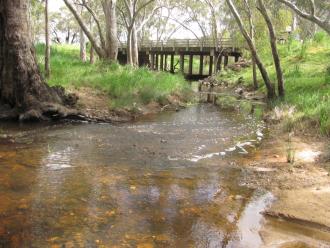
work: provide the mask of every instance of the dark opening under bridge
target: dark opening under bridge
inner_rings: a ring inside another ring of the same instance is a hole
[[[147,66],[153,70],[157,70],[168,71],[172,73],[179,71],[183,73],[187,78],[192,79],[202,78],[210,75],[214,72],[218,72],[227,66],[229,62],[229,58],[234,58],[235,63],[242,56],[242,52],[237,43],[231,39],[220,39],[217,43],[209,39],[191,40],[193,39],[177,39],[173,40],[170,40],[166,42],[152,41],[142,42],[139,46],[139,66]],[[118,56],[118,60],[121,64],[125,64],[127,61],[127,47],[125,43],[122,43],[119,48]],[[199,62],[199,66],[197,74],[194,70],[194,65],[193,61],[197,55]],[[185,61],[188,56],[188,68],[185,68]],[[179,65],[179,69],[177,69],[177,65]]]

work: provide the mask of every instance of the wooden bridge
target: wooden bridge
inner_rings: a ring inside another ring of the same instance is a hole
[[[242,55],[242,52],[237,43],[231,39],[220,39],[217,43],[209,39],[191,40],[193,39],[173,39],[166,42],[148,41],[142,43],[139,47],[139,66],[147,66],[154,70],[168,71],[172,73],[179,71],[183,73],[187,78],[192,79],[205,77],[221,70],[227,66],[231,57],[236,63]],[[125,43],[121,43],[119,50],[118,59],[120,63],[125,64],[127,61],[127,47]],[[199,61],[198,72],[194,66],[194,60],[196,56]],[[185,68],[185,62],[188,57],[188,68]],[[179,65],[179,69],[177,69],[177,65]]]

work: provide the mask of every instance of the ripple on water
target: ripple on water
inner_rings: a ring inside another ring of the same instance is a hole
[[[33,140],[33,146],[29,144],[29,152],[25,152],[24,144],[13,145],[12,149],[16,151],[13,155],[1,158],[0,165],[15,164],[17,160],[26,162],[25,167],[28,172],[19,178],[15,173],[19,170],[12,166],[0,166],[0,200],[10,199],[10,208],[4,203],[0,209],[0,217],[6,217],[0,224],[0,239],[15,240],[22,246],[47,247],[52,246],[73,245],[89,247],[100,246],[108,247],[115,246],[135,247],[144,244],[162,247],[217,247],[221,244],[231,243],[232,247],[243,242],[258,240],[258,230],[261,216],[257,214],[267,205],[255,195],[255,190],[240,185],[241,170],[231,165],[231,158],[244,151],[249,152],[263,137],[263,125],[253,118],[233,113],[219,112],[216,107],[209,105],[202,105],[188,108],[179,112],[164,113],[152,119],[114,126],[110,125],[84,124],[66,124],[43,127],[36,133],[36,126],[23,126],[25,136]],[[7,186],[16,179],[20,178],[22,186],[29,183],[28,190],[15,191],[16,187]],[[0,152],[9,148],[0,146]],[[23,209],[20,199],[25,198]]]

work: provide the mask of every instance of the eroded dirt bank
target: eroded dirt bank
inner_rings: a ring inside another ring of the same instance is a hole
[[[139,117],[158,113],[167,110],[177,110],[185,106],[185,102],[181,98],[179,95],[172,95],[166,98],[166,101],[162,104],[153,101],[146,105],[140,105],[133,108],[124,107],[111,109],[110,107],[111,103],[111,100],[107,94],[101,91],[94,89],[86,87],[82,87],[78,89],[69,89],[68,91],[75,94],[78,98],[76,106],[79,112],[92,119],[101,121],[110,122],[126,122],[131,121]]]

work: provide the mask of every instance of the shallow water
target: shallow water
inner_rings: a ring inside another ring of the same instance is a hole
[[[250,116],[233,113],[220,112],[213,105],[197,105],[178,112],[166,113],[128,124],[114,125],[88,124],[18,125],[2,124],[2,130],[15,136],[14,140],[4,141],[0,144],[0,247],[178,247],[257,247],[262,243],[258,233],[262,219],[259,212],[266,208],[273,197],[265,192],[250,189],[239,183],[245,174],[238,164],[232,162],[234,158],[241,156],[254,149],[263,138],[263,124]]]

